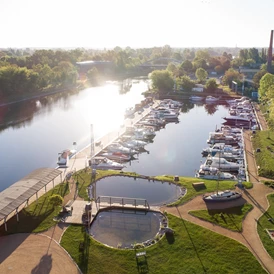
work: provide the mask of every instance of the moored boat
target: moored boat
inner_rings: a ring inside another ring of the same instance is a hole
[[[218,168],[208,167],[205,166],[201,168],[195,173],[195,177],[208,180],[237,180],[236,176],[230,173],[226,172],[220,172]]]
[[[94,169],[105,170],[111,169],[116,170],[120,170],[125,167],[124,166],[124,165],[108,159],[109,158],[103,157],[97,156],[99,157],[95,157],[90,160],[89,161],[89,166]]]

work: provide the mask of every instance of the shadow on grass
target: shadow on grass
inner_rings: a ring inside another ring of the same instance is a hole
[[[4,225],[0,227],[0,234],[1,236],[6,235],[17,233],[30,233],[36,229],[49,215],[51,215],[54,210],[54,208],[52,208],[38,216],[34,216],[29,212],[24,209],[23,210],[19,212],[18,217],[19,215],[19,222],[17,222],[17,220],[16,216],[14,216],[10,219],[8,220],[7,227],[7,231],[5,231],[5,227]]]
[[[166,239],[169,244],[173,244],[175,242],[175,238],[173,233],[166,233],[165,235]]]
[[[88,233],[88,229],[84,226],[82,227],[82,231],[84,234],[84,241],[79,243],[79,252],[80,250],[79,257],[79,266],[83,273],[87,273],[88,271],[89,256],[90,240],[90,236]]]
[[[180,220],[181,219],[187,233],[192,244],[198,259],[199,259],[201,265],[205,274],[207,271],[200,257],[194,242],[188,230],[184,220],[182,217],[180,212],[177,206],[176,205],[177,212],[178,210],[178,215],[180,216]]]

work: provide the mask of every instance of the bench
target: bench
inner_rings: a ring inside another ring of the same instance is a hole
[[[137,259],[138,257],[145,256],[146,258],[146,251],[141,252],[137,253],[136,254]]]

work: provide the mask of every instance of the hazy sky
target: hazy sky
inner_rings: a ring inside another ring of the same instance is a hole
[[[274,28],[274,0],[144,0],[46,0],[0,0],[0,47],[70,47],[111,48],[117,46],[144,47],[163,46],[167,44],[173,47],[216,47],[220,46],[235,47],[269,47],[270,30]]]

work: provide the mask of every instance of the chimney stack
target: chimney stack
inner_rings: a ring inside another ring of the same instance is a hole
[[[268,50],[267,65],[267,71],[268,73],[272,73],[272,56],[273,40],[273,30],[271,30],[270,43]]]

